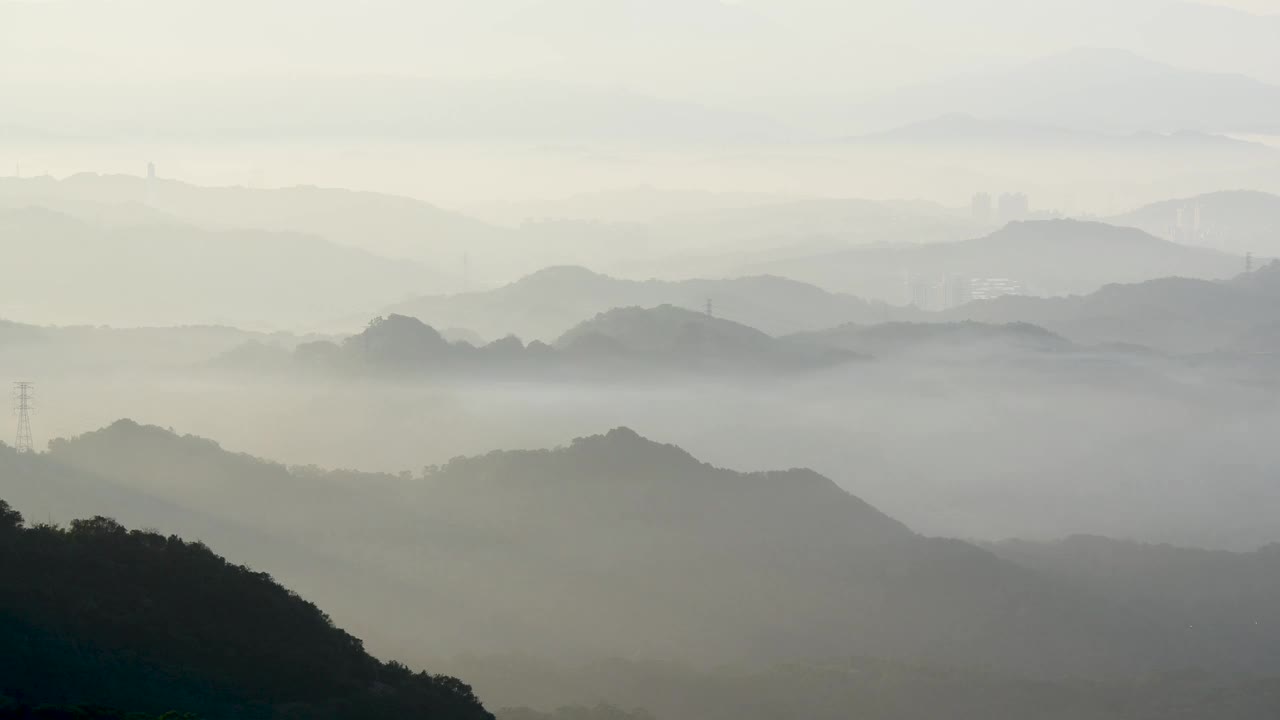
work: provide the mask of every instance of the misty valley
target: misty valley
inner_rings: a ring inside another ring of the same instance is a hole
[[[801,0],[273,0],[215,3],[144,0],[0,0],[0,168],[0,246],[0,377],[14,410],[0,426],[0,720],[1275,720],[1280,710],[1280,182],[1280,13],[1250,0],[906,0],[896,3]]]

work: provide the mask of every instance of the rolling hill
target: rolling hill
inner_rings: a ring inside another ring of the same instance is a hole
[[[262,329],[319,325],[364,307],[392,301],[436,285],[436,275],[413,263],[389,260],[308,235],[254,230],[205,230],[182,224],[105,225],[37,207],[0,211],[0,248],[11,267],[20,267],[0,289],[0,315],[36,324],[143,325],[226,324]]]
[[[676,447],[655,444],[622,429],[551,451],[503,452],[455,461],[418,479],[293,469],[225,451],[210,441],[125,422],[55,445],[49,454],[20,456],[0,446],[5,492],[23,495],[82,482],[138,496],[66,494],[52,504],[27,497],[42,512],[65,518],[69,502],[124,509],[141,523],[171,528],[205,521],[198,533],[217,547],[231,541],[290,585],[317,585],[306,593],[375,629],[380,645],[395,637],[401,656],[461,653],[442,665],[468,679],[488,703],[562,709],[547,714],[516,706],[498,713],[505,720],[621,720],[776,717],[779,710],[824,719],[946,716],[974,720],[1011,713],[1064,720],[1138,720],[1166,717],[1268,718],[1277,691],[1274,679],[1181,672],[1131,678],[1113,665],[1133,642],[1146,643],[1146,662],[1175,667],[1182,661],[1165,653],[1189,636],[1203,644],[1191,655],[1198,663],[1260,671],[1274,668],[1275,583],[1194,585],[1206,578],[1233,583],[1266,566],[1265,556],[1189,552],[1191,574],[1157,558],[1135,564],[1126,552],[1108,553],[1101,573],[1076,572],[1020,544],[981,550],[963,543],[924,539],[810,471],[740,474],[701,464]],[[12,650],[0,658],[6,689],[32,702],[105,702],[149,712],[176,707],[239,717],[487,717],[466,685],[375,661],[320,611],[262,574],[231,565],[201,544],[125,528],[101,517],[58,528],[15,529],[16,514],[0,505],[0,563],[8,580],[0,591],[0,639]],[[675,659],[734,647],[735,664],[712,668]],[[275,513],[262,496],[281,491],[296,499],[290,513]],[[304,536],[315,565],[278,555]],[[1027,677],[1072,666],[1095,679]],[[1030,662],[987,664],[998,647]],[[1189,613],[1209,626],[1191,633],[1176,623]],[[1185,586],[1198,603],[1184,608],[1170,589]],[[1242,593],[1257,612],[1231,616]],[[902,662],[868,656],[911,649]],[[954,659],[946,664],[922,663],[923,657]]]
[[[1093,222],[1067,220],[1015,222],[987,236],[963,241],[912,246],[856,248],[834,253],[774,261],[751,268],[756,272],[775,273],[826,288],[904,304],[907,278],[939,282],[950,276],[965,278],[1006,278],[1021,283],[1031,295],[1057,295],[1092,292],[1110,283],[1135,282],[1173,276],[1212,279],[1231,277],[1243,267],[1243,259],[1210,250],[1181,246],[1137,230]]]
[[[574,196],[565,200],[527,207],[518,232],[539,248],[560,248],[560,256],[575,264],[595,267],[628,277],[659,277],[671,279],[736,277],[744,266],[773,258],[816,253],[872,244],[944,242],[988,232],[993,228],[970,217],[970,213],[923,201],[873,201],[855,198],[799,197],[643,189]]]
[[[1280,83],[1280,66],[1271,52],[1272,42],[1280,28],[1280,17],[1269,3],[1232,3],[1176,2],[1161,6],[1158,13],[1142,26],[1137,47],[1146,56],[1211,71],[1243,73],[1269,83]],[[1184,41],[1192,35],[1199,39],[1190,45]]]
[[[461,653],[502,654],[536,647],[544,658],[585,659],[616,656],[692,662],[772,662],[859,655],[945,663],[988,664],[1025,673],[1109,673],[1181,665],[1199,656],[1182,636],[1151,633],[1141,616],[1107,607],[964,542],[922,538],[812,471],[741,474],[704,465],[676,447],[653,443],[623,428],[551,451],[504,452],[456,460],[419,478],[296,471],[223,450],[209,441],[120,422],[102,431],[54,444],[49,455],[24,459],[9,484],[30,494],[51,483],[39,480],[62,471],[78,473],[208,518],[206,538],[252,549],[242,556],[343,613],[344,623],[400,656],[424,660]],[[170,528],[174,520],[161,505],[128,509],[135,522]],[[291,497],[287,517],[268,511]],[[346,589],[357,577],[363,590],[356,599]],[[38,508],[60,517],[57,501]],[[334,568],[353,568],[335,583]],[[290,539],[311,538],[302,550]]]
[[[446,270],[430,276],[419,284],[418,289],[459,287],[461,282],[452,271],[465,251],[497,257],[502,249],[511,249],[506,231],[411,198],[376,193],[303,186],[275,189],[236,187],[204,187],[162,178],[151,180],[133,176],[81,173],[58,181],[49,177],[22,179],[7,178],[0,180],[0,206],[14,209],[32,206],[47,207],[88,221],[118,223],[122,219],[158,217],[212,231],[254,231],[310,236],[382,256],[412,260]]]
[[[849,321],[873,322],[884,317],[887,310],[884,306],[844,295],[828,293],[816,287],[778,277],[763,276],[725,280],[637,281],[613,278],[578,267],[554,267],[543,270],[496,290],[448,296],[427,296],[388,307],[389,312],[417,317],[436,327],[465,327],[491,339],[513,333],[524,339],[551,342],[584,319],[615,308],[669,305],[699,310],[712,300],[714,315],[776,334],[827,327]]]
[[[444,335],[419,319],[395,314],[374,319],[364,331],[339,342],[322,340],[297,344],[292,350],[251,339],[217,356],[210,366],[223,370],[256,373],[299,374],[313,371],[385,378],[487,378],[583,380],[607,380],[702,375],[785,373],[833,366],[855,360],[855,355],[835,349],[782,342],[747,326],[670,306],[649,309],[623,308],[603,313],[570,329],[553,346],[537,341],[527,344],[512,335],[477,347],[465,341],[451,342]]]
[[[1256,191],[1229,191],[1201,195],[1151,204],[1112,219],[1116,223],[1136,227],[1157,236],[1189,245],[1211,248],[1239,255],[1251,252],[1262,258],[1280,257],[1280,234],[1276,230],[1280,225],[1280,196]]]
[[[651,364],[702,370],[708,372],[754,369],[762,371],[825,367],[851,361],[857,356],[837,349],[813,348],[798,344],[783,342],[751,327],[668,305],[655,308],[619,308],[601,314],[570,329],[556,341],[554,347],[572,356],[584,356],[644,365]]]
[[[1019,322],[1033,323],[1082,343],[1134,343],[1174,353],[1205,353],[1220,350],[1247,349],[1255,338],[1265,337],[1280,308],[1280,263],[1275,263],[1251,273],[1223,282],[1182,278],[1166,278],[1128,285],[1111,285],[1089,295],[1060,298],[1006,297],[990,301],[971,303],[938,315],[939,319],[998,323]]]

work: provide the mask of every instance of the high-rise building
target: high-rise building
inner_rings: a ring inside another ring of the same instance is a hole
[[[1201,206],[1198,202],[1191,206],[1184,206],[1177,208],[1175,215],[1175,225],[1173,231],[1173,239],[1178,242],[1187,243],[1195,243],[1202,239],[1203,235]]]
[[[944,278],[944,287],[945,309],[955,308],[970,302],[973,298],[970,278],[952,275]]]
[[[975,301],[995,299],[1001,297],[1022,295],[1026,294],[1025,286],[1022,282],[1008,278],[974,278],[969,280],[968,289],[970,298]]]
[[[984,225],[989,225],[992,221],[993,203],[991,194],[984,192],[979,192],[972,197],[971,204],[971,217],[977,222]]]
[[[908,275],[906,281],[907,303],[921,310],[932,311],[943,311],[969,301],[967,279],[955,276],[915,277]]]

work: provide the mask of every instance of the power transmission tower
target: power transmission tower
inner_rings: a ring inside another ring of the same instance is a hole
[[[1253,252],[1246,253],[1246,273],[1252,273],[1254,266],[1254,261]]]
[[[31,453],[35,452],[30,420],[30,416],[34,409],[34,384],[30,382],[15,382],[13,394],[15,412],[18,417],[18,423],[15,448],[20,453]]]
[[[714,313],[713,300],[709,298],[706,301],[705,314],[709,317],[714,317]]]

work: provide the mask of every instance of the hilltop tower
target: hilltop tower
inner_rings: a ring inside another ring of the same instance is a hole
[[[19,453],[31,453],[35,452],[30,420],[30,416],[34,409],[34,385],[30,382],[15,382],[13,396],[15,413],[18,417],[18,423],[15,447]]]

